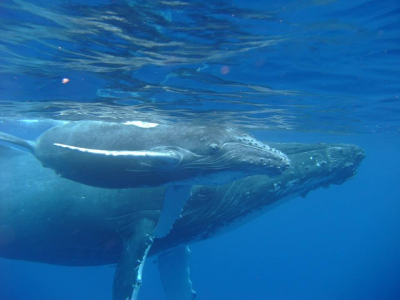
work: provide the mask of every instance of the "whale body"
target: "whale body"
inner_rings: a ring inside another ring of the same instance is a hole
[[[126,237],[137,236],[139,245],[146,244],[141,239],[147,232],[146,226],[158,223],[163,207],[165,187],[117,190],[91,187],[58,177],[50,170],[42,168],[33,157],[25,153],[0,147],[0,256],[5,258],[71,266],[89,266],[122,263]],[[331,144],[270,144],[286,154],[291,161],[291,166],[280,175],[273,178],[263,175],[247,177],[223,186],[193,186],[192,195],[183,208],[182,217],[175,222],[172,229],[165,237],[155,238],[148,255],[158,257],[158,266],[168,299],[193,299],[194,295],[188,273],[188,250],[187,245],[217,236],[235,228],[267,212],[278,205],[298,196],[305,196],[312,190],[334,184],[341,184],[354,176],[364,156],[363,150],[353,145]],[[118,286],[114,284],[114,299],[121,299],[123,294],[116,290]],[[177,298],[176,291],[180,292],[181,298]],[[168,268],[171,264],[176,267]]]

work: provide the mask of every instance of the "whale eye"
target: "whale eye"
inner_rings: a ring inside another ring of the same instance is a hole
[[[219,145],[218,145],[214,143],[213,143],[209,145],[210,151],[213,153],[215,153],[219,151],[220,149]]]

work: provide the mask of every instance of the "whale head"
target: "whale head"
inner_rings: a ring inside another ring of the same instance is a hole
[[[171,146],[157,147],[156,151],[169,152],[171,156],[176,159],[166,168],[185,176],[184,182],[190,182],[190,184],[199,184],[216,185],[225,184],[244,177],[255,175],[266,175],[271,177],[279,175],[290,166],[290,159],[282,152],[254,139],[248,135],[227,129],[213,130],[208,136],[201,130],[197,133],[193,132],[191,141],[184,147]]]

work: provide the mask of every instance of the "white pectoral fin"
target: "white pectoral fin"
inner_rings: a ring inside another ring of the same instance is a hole
[[[190,272],[189,265],[191,254],[191,252],[188,246],[183,246],[168,252],[158,255],[158,267],[160,275],[168,300],[193,300],[196,296],[196,292],[192,288],[192,283],[190,279]]]
[[[158,238],[162,238],[166,236],[170,231],[176,220],[181,219],[181,214],[184,206],[186,202],[192,195],[192,186],[184,186],[174,185],[167,187],[165,192],[163,202],[163,206],[158,224],[153,234],[154,237]]]
[[[54,143],[54,146],[59,147],[70,150],[85,153],[104,156],[109,157],[124,157],[132,159],[144,160],[148,160],[150,159],[155,160],[159,160],[165,163],[171,164],[175,164],[179,163],[181,158],[176,152],[171,150],[161,151],[149,151],[143,150],[139,151],[117,150],[104,150],[87,148],[79,147],[58,143]]]

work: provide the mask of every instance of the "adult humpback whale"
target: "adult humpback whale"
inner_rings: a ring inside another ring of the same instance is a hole
[[[123,236],[125,247],[116,272],[114,283],[114,296],[115,300],[137,299],[141,283],[141,276],[144,263],[155,238],[162,238],[168,234],[176,220],[180,218],[183,206],[190,197],[193,184],[225,184],[247,176],[259,174],[274,176],[280,174],[291,165],[285,154],[262,143],[242,132],[231,128],[220,128],[200,126],[165,125],[137,122],[118,123],[94,121],[81,121],[69,123],[54,127],[46,131],[35,141],[28,141],[0,132],[0,140],[27,148],[45,166],[50,168],[63,177],[77,182],[96,187],[117,189],[168,186],[164,194],[162,212],[160,218],[146,218],[130,225]],[[144,196],[141,201],[149,201]]]
[[[133,224],[150,219],[157,223],[162,207],[164,188],[114,190],[90,187],[72,182],[56,176],[50,170],[41,168],[37,161],[25,153],[0,147],[0,256],[13,259],[72,266],[84,266],[114,264],[120,261],[124,246],[124,235],[129,233]],[[218,187],[194,186],[192,196],[185,204],[181,219],[177,220],[171,232],[163,238],[155,239],[149,255],[158,255],[158,266],[168,299],[191,299],[191,286],[187,272],[187,244],[212,237],[234,228],[299,195],[305,196],[309,191],[332,184],[341,184],[355,175],[358,167],[364,157],[364,152],[356,146],[333,144],[270,144],[288,155],[292,162],[291,167],[282,174],[274,178],[263,176],[254,176],[239,180],[231,184]],[[181,268],[171,269],[167,266],[172,262]],[[173,291],[183,291],[183,296],[179,298]],[[114,291],[114,295],[118,298],[118,291]]]

